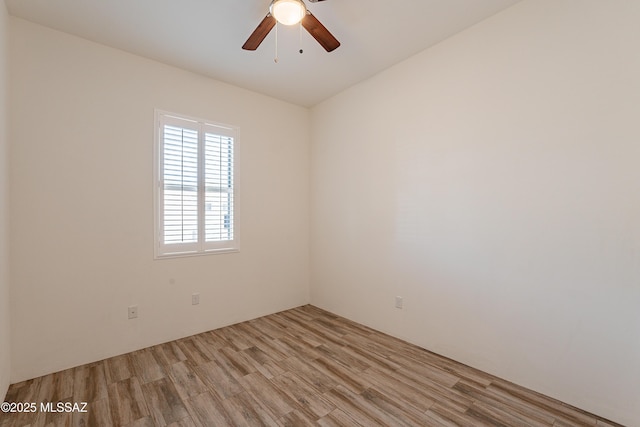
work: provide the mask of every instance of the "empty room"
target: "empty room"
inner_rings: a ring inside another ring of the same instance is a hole
[[[640,426],[640,2],[632,0],[134,0],[0,0],[0,426],[511,426]]]

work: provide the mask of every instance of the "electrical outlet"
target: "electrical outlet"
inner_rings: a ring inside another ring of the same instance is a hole
[[[138,307],[137,305],[133,305],[128,307],[128,319],[133,319],[138,317]]]
[[[395,307],[399,309],[402,309],[403,307],[403,297],[399,296],[396,296],[395,299]]]
[[[192,295],[192,305],[198,305],[200,302],[200,295],[199,293],[195,293],[193,294]]]

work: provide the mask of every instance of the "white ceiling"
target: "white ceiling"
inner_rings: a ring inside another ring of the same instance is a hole
[[[350,86],[456,33],[461,31],[514,4],[519,0],[329,0],[318,3],[307,3],[308,8],[342,44],[337,50],[328,54],[304,29],[301,40],[298,26],[290,27],[278,26],[278,63],[275,63],[275,28],[256,51],[245,51],[240,48],[267,12],[271,0],[5,0],[10,14],[43,25],[103,44],[172,65],[303,106],[312,106]],[[298,54],[301,42],[304,53]]]

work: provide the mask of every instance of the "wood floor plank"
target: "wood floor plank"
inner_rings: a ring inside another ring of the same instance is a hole
[[[358,372],[345,367],[337,362],[324,357],[320,357],[309,363],[320,372],[331,378],[337,383],[347,388],[355,393],[360,393],[370,387],[371,383],[369,382]]]
[[[360,424],[341,409],[335,409],[335,410],[318,420],[317,424],[322,427],[333,427],[356,426],[363,426],[363,424]]]
[[[258,366],[273,360],[269,355],[256,346],[253,346],[241,351],[246,355],[251,358],[255,362],[253,366]]]
[[[379,369],[387,371],[394,371],[400,368],[400,366],[386,357],[369,352],[352,343],[352,344],[342,347],[342,351],[370,366],[375,366]]]
[[[13,385],[8,390],[4,401],[14,403],[23,402],[35,402],[38,397],[41,384],[45,377],[39,377]],[[34,423],[38,414],[33,412],[10,412],[8,413],[0,413],[0,422],[3,422],[7,426],[18,425],[16,426],[30,425]]]
[[[41,427],[45,426],[49,427],[58,426],[72,426],[72,413],[68,412],[39,412],[37,415],[35,420],[32,425],[34,427]],[[71,398],[67,398],[62,400],[50,400],[50,402],[55,402],[56,405],[58,402],[67,403],[67,402],[72,403],[73,399]]]
[[[400,354],[393,354],[389,356],[390,360],[397,363],[401,367],[397,370],[412,376],[417,376],[427,378],[446,387],[453,387],[461,378],[429,364],[421,363],[409,357],[405,357]]]
[[[188,417],[183,419],[176,422],[171,423],[166,427],[197,427],[195,423],[193,421],[191,417]]]
[[[284,371],[274,362],[268,361],[263,364],[257,367],[257,371],[261,373],[264,377],[270,379],[274,377],[283,373]]]
[[[164,378],[166,375],[165,370],[155,357],[151,349],[143,349],[130,353],[130,359],[136,373],[136,375],[142,384],[158,380]]]
[[[404,403],[413,407],[421,411],[427,411],[434,403],[432,397],[424,393],[418,388],[400,381],[394,377],[392,373],[377,370],[372,368],[362,373],[363,377],[372,384],[371,388],[383,393],[392,394],[398,396]]]
[[[223,348],[218,351],[223,354],[226,358],[243,376],[253,372],[256,372],[260,366],[260,363],[253,359],[244,352],[246,349],[238,351],[233,350],[230,348]]]
[[[474,401],[457,390],[442,385],[432,381],[428,378],[413,374],[405,370],[398,370],[393,373],[393,377],[397,380],[410,386],[418,390],[423,394],[427,396],[434,401],[440,402],[444,405],[448,405],[453,409],[460,411],[466,411]]]
[[[345,339],[342,335],[336,334],[335,332],[325,328],[319,326],[314,322],[310,322],[307,326],[308,333],[312,334],[320,338],[324,342],[330,342],[337,345],[344,346],[349,344],[349,341]]]
[[[424,414],[424,412],[418,410],[393,394],[386,394],[372,388],[366,390],[362,393],[362,397],[377,407],[386,412],[401,420],[408,425],[417,426],[422,426],[426,424],[427,418]]]
[[[186,400],[193,396],[199,395],[207,391],[208,391],[207,387],[194,371],[188,361],[184,361],[168,366],[167,370],[168,374],[176,389],[181,399]]]
[[[227,352],[224,352],[225,348],[211,352],[212,356],[216,363],[220,366],[225,369],[225,371],[231,374],[235,379],[239,380],[251,372],[255,371],[255,369],[251,370],[234,358],[227,357]]]
[[[110,402],[111,414],[111,418],[113,422],[119,425],[129,424],[141,418],[149,416],[149,411],[143,395],[142,389],[137,378],[133,377],[109,384],[108,389],[108,397]]]
[[[52,374],[53,378],[53,385],[51,394],[42,398],[47,398],[53,402],[62,401],[69,399],[73,396],[73,386],[74,382],[73,369],[69,369]]]
[[[464,413],[473,418],[486,421],[494,425],[514,426],[525,427],[529,426],[536,427],[545,427],[553,424],[543,422],[524,416],[520,413],[513,411],[509,412],[487,404],[483,402],[476,402]]]
[[[293,411],[285,415],[278,420],[280,425],[284,427],[315,427],[316,425],[315,420],[309,418],[305,416],[305,414],[300,412],[294,409]]]
[[[188,361],[194,366],[209,362],[212,360],[211,352],[203,345],[201,340],[199,340],[197,336],[187,338],[176,341],[179,348],[185,356]]]
[[[291,357],[278,363],[284,370],[297,373],[300,377],[316,387],[321,393],[323,393],[333,388],[339,384],[331,378],[319,371],[309,364],[296,357]]]
[[[327,392],[323,395],[326,399],[337,407],[343,408],[347,413],[359,423],[368,426],[378,425],[387,426],[405,426],[407,425],[390,414],[384,412],[367,403],[360,395],[340,385]]]
[[[317,351],[317,349],[311,345],[301,340],[295,336],[289,337],[283,337],[278,340],[281,343],[288,349],[287,353],[301,355],[304,359],[311,360],[315,359],[321,356],[321,353]]]
[[[463,393],[476,402],[482,402],[490,406],[509,411],[520,415],[524,418],[529,419],[532,425],[553,425],[555,419],[552,415],[541,412],[535,407],[516,400],[511,400],[484,387],[468,380],[462,380],[453,386],[453,388]]]
[[[104,365],[105,377],[107,384],[109,384],[130,378],[135,375],[129,356],[125,354],[107,359],[104,360]]]
[[[231,419],[222,405],[210,392],[206,392],[188,399],[184,402],[190,414],[192,420],[197,427],[224,426],[233,425],[233,420]]]
[[[423,349],[418,348],[416,349],[406,351],[407,355],[419,362],[427,365],[434,366],[443,371],[451,374],[461,379],[474,382],[486,386],[490,385],[495,379],[495,377],[481,371],[472,368],[439,355],[435,354]]]
[[[262,410],[258,404],[251,398],[247,392],[243,392],[239,394],[226,399],[222,403],[225,409],[235,426],[247,426],[251,427],[256,426],[277,426],[277,424],[266,411]]]
[[[290,399],[282,391],[278,389],[267,379],[257,372],[255,372],[242,377],[241,384],[250,396],[271,415],[273,419],[278,419],[293,410]]]
[[[86,427],[90,426],[101,427],[107,427],[117,425],[113,421],[111,417],[110,403],[108,397],[94,401],[88,404],[87,412],[74,412],[72,415],[72,427]]]
[[[147,416],[136,420],[131,422],[132,423],[124,424],[117,424],[123,427],[154,427],[155,425],[153,420],[151,417]]]
[[[233,375],[230,373],[223,367],[214,362],[210,362],[196,367],[195,370],[198,375],[208,388],[222,400],[236,395],[240,393],[244,390]]]
[[[155,359],[160,365],[165,366],[180,362],[186,360],[187,358],[182,351],[178,345],[174,340],[173,342],[166,343],[154,346],[150,349]]]
[[[393,337],[312,306],[308,305],[233,325],[11,385],[5,398],[7,402],[64,403],[88,402],[88,412],[69,412],[0,413],[0,427],[104,427],[315,426],[333,427],[356,426],[441,426],[615,427],[619,425]]]
[[[223,335],[224,328],[215,330],[209,331],[202,334],[203,335],[202,339],[208,344],[209,348],[213,350],[231,346],[231,343],[227,341]]]
[[[556,419],[570,423],[572,422],[585,426],[592,426],[596,425],[597,421],[596,417],[579,410],[563,403],[505,381],[497,380],[488,387],[491,391],[517,401],[536,406],[557,418]]]
[[[74,369],[74,389],[73,398],[75,402],[93,402],[99,400],[107,399],[107,385],[104,370],[104,365],[101,361],[100,362],[81,366]]]
[[[438,404],[434,404],[425,414],[429,420],[428,425],[448,427],[495,427],[495,424],[489,423],[487,421],[471,417],[469,415],[452,410],[447,407],[442,406]]]
[[[168,378],[164,378],[159,380],[142,385],[142,388],[149,411],[157,426],[166,426],[179,421],[190,416],[172,381]]]
[[[277,325],[273,324],[268,317],[264,317],[252,320],[248,322],[250,326],[260,332],[262,336],[270,340],[274,340],[284,336],[285,332],[282,328]]]
[[[332,343],[320,344],[316,349],[324,358],[336,361],[337,362],[344,366],[357,371],[362,371],[370,367],[370,363],[358,357],[353,355],[353,353],[346,351],[346,347],[336,345]]]
[[[336,407],[323,398],[318,390],[312,385],[304,380],[296,374],[292,372],[287,372],[271,379],[271,381],[278,389],[283,391],[291,400],[300,413],[306,414],[307,418],[316,420],[330,413]]]
[[[53,379],[48,376],[42,378],[41,384],[36,398],[36,402],[45,401],[47,395],[51,393],[53,381]],[[36,411],[31,418],[30,425],[33,427],[38,427],[46,425],[47,412],[42,412]]]
[[[229,343],[231,348],[235,349],[237,351],[249,348],[252,344],[247,336],[243,336],[242,331],[233,325],[219,330],[219,334]]]
[[[254,343],[256,348],[260,349],[263,352],[270,357],[271,360],[277,362],[285,359],[290,357],[290,349],[276,339],[272,339],[264,337],[261,337],[256,339]]]

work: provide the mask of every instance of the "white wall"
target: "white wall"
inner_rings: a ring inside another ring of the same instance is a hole
[[[640,25],[640,2],[625,1],[527,0],[315,107],[312,112],[312,303],[419,345],[627,425],[640,425],[640,198]],[[394,309],[394,296],[404,296],[405,309]]]
[[[308,184],[309,154],[309,114],[308,110],[20,20],[11,17],[10,67],[11,75],[11,182],[12,378],[14,382],[304,304],[309,301],[309,207]],[[154,108],[240,126],[241,253],[165,260],[153,260],[152,156]],[[139,304],[139,319],[127,321],[127,305]],[[201,293],[200,306],[191,306],[191,293]]]
[[[10,382],[10,323],[9,302],[10,298],[9,289],[9,253],[8,246],[9,242],[8,207],[9,188],[8,183],[8,136],[7,127],[8,105],[7,96],[8,64],[7,51],[9,23],[8,16],[4,2],[0,2],[0,402],[4,398]]]

